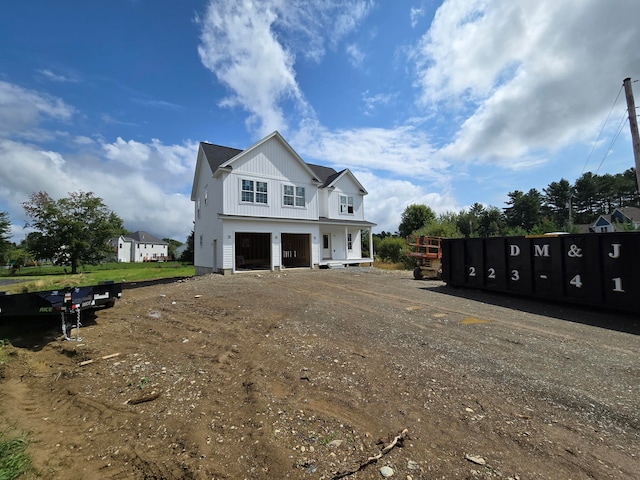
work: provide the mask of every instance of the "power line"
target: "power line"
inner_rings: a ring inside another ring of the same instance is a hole
[[[597,174],[605,159],[608,155],[620,134],[623,128],[627,121],[627,111],[625,110],[621,119],[620,124],[616,133],[605,152],[601,161],[598,167],[595,172]]]
[[[583,168],[582,173],[583,174],[590,159],[601,136],[613,110],[623,89],[623,85],[622,84],[615,99],[608,114],[594,143]]]

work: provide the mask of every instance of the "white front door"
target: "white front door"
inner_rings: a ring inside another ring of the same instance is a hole
[[[331,238],[329,234],[323,234],[323,239],[322,258],[324,259],[328,259],[332,258],[331,255]]]

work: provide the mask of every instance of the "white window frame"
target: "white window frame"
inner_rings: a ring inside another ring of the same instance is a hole
[[[268,182],[260,180],[241,178],[240,181],[240,203],[245,204],[261,205],[268,206]],[[251,195],[251,200],[245,200],[245,193]],[[263,197],[265,201],[260,201],[257,199]],[[251,189],[247,188],[250,183]]]
[[[340,214],[350,215],[354,215],[354,209],[353,196],[344,195],[340,195],[339,200],[339,208]]]
[[[283,206],[289,208],[306,208],[306,191],[305,187],[297,186],[289,184],[283,184],[283,196],[282,198]],[[293,203],[287,203],[287,199],[291,199],[289,200]],[[291,189],[291,192],[287,192],[287,189]]]
[[[353,248],[352,234],[348,233],[347,236],[347,250],[352,252]]]

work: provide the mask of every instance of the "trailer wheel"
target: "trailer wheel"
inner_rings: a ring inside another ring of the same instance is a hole
[[[420,266],[416,266],[413,271],[413,273],[414,279],[419,280],[420,280],[423,278],[423,274]]]

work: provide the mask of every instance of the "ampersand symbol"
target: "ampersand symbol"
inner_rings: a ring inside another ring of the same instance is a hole
[[[576,245],[572,244],[568,252],[568,256],[574,258],[578,257],[582,257],[581,249]]]

